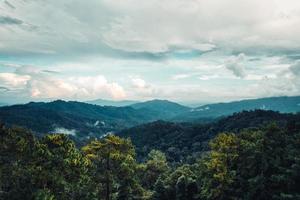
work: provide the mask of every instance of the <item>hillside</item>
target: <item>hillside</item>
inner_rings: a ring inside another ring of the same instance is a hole
[[[177,103],[166,100],[158,100],[157,99],[153,100],[144,102],[138,103],[131,105],[132,108],[143,110],[149,112],[155,113],[160,119],[170,119],[182,113],[184,113],[190,111],[190,108],[179,104]]]
[[[32,102],[27,104],[21,105],[5,106],[0,108],[0,121],[10,125],[16,125],[28,128],[37,133],[43,133],[62,132],[76,136],[81,139],[92,137],[100,137],[109,132],[113,132],[141,124],[157,120],[170,118],[182,111],[186,111],[188,108],[172,102],[156,100],[151,102],[146,102],[129,107],[99,106],[81,102],[56,100],[56,101],[46,103],[42,102]]]
[[[256,99],[237,101],[227,103],[223,103],[209,104],[192,109],[190,111],[180,114],[173,118],[174,121],[192,121],[205,118],[215,118],[223,116],[227,116],[232,114],[236,112],[240,112],[244,110],[253,110],[257,109],[277,111],[283,113],[295,113],[300,111],[300,96],[295,96],[291,97],[276,97]]]
[[[119,107],[99,106],[83,103],[71,101],[68,102],[64,101],[59,100],[47,103],[30,103],[22,105],[6,106],[0,108],[0,121],[12,125],[12,124],[26,127],[36,132],[40,132],[45,133],[61,131],[75,135],[81,138],[84,137],[98,137],[108,132],[119,130],[143,123],[151,121],[152,117],[141,111],[128,107]]]
[[[202,152],[208,150],[208,141],[221,132],[232,132],[236,133],[245,128],[255,128],[262,127],[272,122],[284,127],[290,124],[297,122],[299,127],[300,115],[288,114],[281,114],[277,112],[260,110],[253,111],[246,111],[221,119],[214,123],[207,124],[177,123],[163,121],[159,121],[137,126],[120,132],[116,135],[131,139],[136,148],[138,158],[142,160],[148,154],[151,149],[158,149],[166,153],[168,159],[172,162],[190,161],[192,162],[194,158],[199,157]]]

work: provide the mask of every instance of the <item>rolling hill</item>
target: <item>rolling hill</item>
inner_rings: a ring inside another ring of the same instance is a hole
[[[92,137],[100,137],[109,132],[114,132],[137,125],[161,119],[167,119],[172,117],[181,111],[186,111],[186,108],[178,104],[166,101],[159,101],[147,102],[140,104],[135,104],[131,107],[127,106],[123,107],[105,106],[99,106],[81,102],[56,100],[56,101],[46,103],[42,102],[32,102],[24,104],[0,107],[0,121],[1,121],[9,125],[16,125],[28,128],[37,133],[41,133],[43,134],[55,132],[63,132],[77,137],[82,139]]]
[[[138,103],[131,105],[132,108],[136,109],[143,110],[146,112],[151,112],[156,115],[159,119],[170,119],[182,113],[189,112],[191,108],[181,105],[177,103],[166,100],[160,100],[156,99],[154,100]]]
[[[178,123],[162,121],[157,121],[141,125],[124,130],[117,133],[118,136],[131,139],[136,148],[138,159],[143,160],[152,149],[157,149],[165,152],[170,162],[195,161],[192,159],[199,157],[203,152],[208,150],[208,142],[219,133],[224,132],[230,132],[237,133],[241,130],[247,128],[256,128],[263,127],[274,122],[281,127],[292,126],[296,126],[300,129],[300,114],[282,114],[278,112],[261,110],[257,110],[253,111],[245,111],[237,113],[209,124],[189,123]]]
[[[35,103],[32,102],[27,104],[21,105],[6,106],[0,108],[0,121],[12,125],[12,124],[26,127],[35,132],[49,133],[50,132],[57,132],[57,130],[61,130],[68,131],[79,137],[99,137],[108,132],[119,130],[143,123],[151,121],[153,117],[148,115],[145,113],[130,107],[122,107],[98,106],[79,102],[71,101],[67,102],[67,101],[58,100],[53,102],[45,103],[41,102]]]

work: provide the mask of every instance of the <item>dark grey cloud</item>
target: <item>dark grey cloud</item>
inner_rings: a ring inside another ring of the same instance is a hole
[[[15,18],[7,16],[0,16],[0,26],[1,24],[4,25],[20,25],[24,23],[22,20]]]

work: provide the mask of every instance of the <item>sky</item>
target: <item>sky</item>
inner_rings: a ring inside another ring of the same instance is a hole
[[[99,98],[117,100],[129,99],[134,100],[165,99],[189,103],[225,102],[235,100],[276,96],[289,96],[300,95],[300,0],[294,0],[150,0],[144,1],[136,0],[0,0],[0,102],[13,103],[59,99],[85,101]]]

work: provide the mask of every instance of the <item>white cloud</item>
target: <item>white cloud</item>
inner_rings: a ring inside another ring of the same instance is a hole
[[[150,0],[143,2],[136,0],[125,0],[121,2],[117,0],[106,0],[102,1],[94,0],[83,2],[79,0],[45,1],[30,1],[24,2],[15,0],[1,2],[1,18],[5,17],[21,23],[0,28],[2,51],[13,52],[52,54],[61,53],[75,53],[84,54],[89,51],[105,52],[105,44],[113,48],[131,52],[145,52],[156,53],[167,52],[173,49],[191,49],[203,51],[209,51],[213,49],[249,50],[253,52],[277,49],[282,50],[290,49],[299,50],[300,46],[300,32],[298,28],[300,24],[300,2],[296,0],[281,1],[277,0],[268,0],[264,1],[258,0],[245,1],[227,0],[222,1],[216,0]],[[82,10],[90,10],[84,14]]]
[[[133,87],[140,89],[144,89],[144,88],[148,87],[145,81],[146,80],[144,80],[140,78],[132,78],[132,83]]]
[[[70,98],[81,99],[88,98],[86,99],[97,98],[103,98],[122,99],[126,97],[126,94],[123,88],[118,84],[114,82],[111,83],[107,81],[105,77],[101,75],[96,76],[88,76],[70,77],[64,80],[57,78],[47,77],[49,78],[37,79],[30,82],[30,90],[35,92],[31,94],[38,94],[32,97],[55,98]]]
[[[212,45],[206,49],[200,48],[205,51],[216,47],[220,48],[247,49],[251,47],[264,49],[265,48],[299,48],[295,41],[300,42],[299,31],[296,27],[300,25],[299,11],[300,5],[298,1],[292,0],[285,2],[275,0],[261,1],[257,0],[245,1],[226,0],[221,2],[217,0],[205,1],[207,0],[179,0],[167,1],[150,0],[146,3],[142,3],[137,0],[125,0],[120,5],[119,1],[105,1],[107,6],[114,11],[120,13],[121,16],[117,17],[115,21],[111,21],[110,24],[103,34],[108,44],[115,48],[122,49],[126,51],[143,51],[156,53],[168,51],[171,47],[198,49],[194,47],[208,44]]]
[[[58,77],[50,73],[46,73],[36,67],[28,66],[24,66],[16,69],[15,73],[0,73],[0,85],[6,87],[13,90],[17,89],[33,98],[54,98],[81,99],[88,98],[86,99],[95,98],[104,98],[121,99],[126,97],[126,93],[122,87],[118,83],[114,82],[109,82],[105,77],[101,75],[87,76],[77,76],[64,78]]]
[[[145,80],[138,77],[132,77],[131,80],[132,87],[131,96],[134,96],[140,98],[152,98],[157,95],[158,91],[154,85],[152,84],[147,83]]]
[[[30,80],[30,76],[26,75],[20,75],[12,73],[0,73],[0,85],[6,87],[13,89],[17,88],[24,87],[29,80]]]

